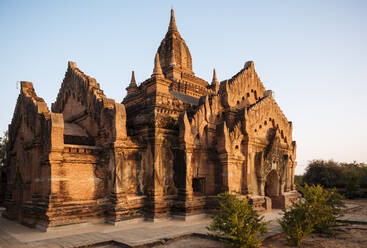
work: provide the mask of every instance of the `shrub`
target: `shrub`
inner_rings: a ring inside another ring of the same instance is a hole
[[[345,196],[350,199],[357,198],[361,196],[360,185],[359,177],[357,175],[353,174],[349,176],[348,182],[346,188]]]
[[[331,189],[325,189],[320,185],[315,186],[314,184],[310,186],[306,184],[301,190],[303,194],[304,201],[309,205],[311,213],[311,218],[313,219],[314,227],[314,231],[318,233],[331,234],[335,234],[334,230],[338,225],[337,218],[341,216],[341,212],[344,205],[342,201],[343,197],[339,194],[335,188]]]
[[[310,212],[308,206],[305,202],[300,201],[294,204],[289,210],[284,210],[284,216],[279,222],[281,226],[287,237],[288,242],[292,245],[299,246],[303,240],[305,238],[311,233],[313,232],[313,223]]]
[[[299,246],[304,238],[312,232],[327,234],[331,235],[335,233],[335,229],[338,225],[337,218],[340,217],[343,206],[341,195],[337,193],[336,189],[327,190],[318,184],[317,186],[313,185],[310,186],[306,184],[305,186],[300,188],[303,198],[296,203],[294,203],[290,209],[283,210],[284,214],[283,218],[279,222],[287,237],[287,239],[291,244]]]
[[[229,244],[234,247],[253,248],[261,246],[262,239],[258,237],[258,234],[263,234],[267,232],[266,228],[267,222],[263,222],[263,217],[260,217],[252,208],[247,199],[239,199],[234,195],[227,193],[218,194],[219,204],[219,209],[215,212],[212,223],[206,228],[213,233],[210,234]]]

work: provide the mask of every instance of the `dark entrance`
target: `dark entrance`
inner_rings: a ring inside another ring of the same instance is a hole
[[[195,195],[205,195],[205,177],[201,177],[203,178],[193,178],[192,183],[193,191]]]
[[[279,178],[277,173],[276,170],[272,170],[267,176],[266,178],[265,187],[265,195],[271,198],[272,202],[272,208],[275,208],[274,203],[276,202],[279,195]]]

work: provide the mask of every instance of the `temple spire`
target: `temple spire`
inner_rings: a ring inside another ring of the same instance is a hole
[[[219,85],[216,74],[216,70],[214,69],[213,68],[213,73],[212,86],[211,86],[215,93],[217,94],[219,90]]]
[[[178,32],[178,31],[175,20],[174,11],[172,7],[171,9],[171,14],[169,26],[168,31],[174,31]]]
[[[134,70],[133,69],[131,77],[130,86],[137,86],[136,83]]]
[[[158,52],[157,52],[155,56],[154,67],[152,77],[162,77],[163,75],[160,63],[160,60]]]
[[[126,88],[127,92],[128,95],[135,94],[136,94],[140,91],[139,90],[137,86],[135,78],[135,74],[133,70],[132,72],[131,79],[129,86]]]
[[[194,75],[192,68],[192,60],[190,52],[184,40],[181,36],[177,29],[175,18],[174,10],[171,8],[171,17],[169,22],[169,26],[167,32],[158,49],[158,51],[160,58],[161,66],[163,73],[166,78],[169,78],[170,73],[169,72],[172,68],[176,69],[177,74],[179,70],[183,70],[187,73]]]
[[[216,75],[216,71],[214,67],[213,72],[213,76],[212,83],[218,83],[217,76]]]

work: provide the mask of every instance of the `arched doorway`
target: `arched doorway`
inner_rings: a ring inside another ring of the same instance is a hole
[[[272,205],[273,209],[274,207],[273,201],[275,201],[275,198],[279,196],[279,181],[278,172],[277,174],[276,170],[273,170],[267,175],[265,185],[265,195],[271,198],[272,200]]]

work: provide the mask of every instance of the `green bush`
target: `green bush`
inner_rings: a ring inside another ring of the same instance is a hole
[[[314,226],[308,206],[305,202],[300,201],[294,204],[290,209],[284,211],[283,218],[279,222],[281,226],[287,237],[288,242],[292,245],[299,246],[303,240],[305,238],[314,231],[313,226]]]
[[[258,234],[263,234],[267,232],[266,228],[267,222],[263,222],[263,217],[259,217],[256,211],[253,210],[247,199],[239,199],[234,195],[227,193],[218,194],[219,204],[219,208],[215,213],[212,222],[208,228],[208,230],[212,232],[212,235],[229,244],[233,247],[253,248],[260,247],[262,239],[258,237]]]
[[[330,190],[325,189],[319,185],[312,185],[310,186],[306,184],[305,186],[300,188],[303,198],[298,202],[293,204],[291,208],[283,210],[284,214],[283,218],[279,222],[288,239],[291,244],[299,246],[304,238],[312,232],[327,234],[332,235],[335,233],[335,229],[338,225],[337,218],[341,216],[341,211],[344,206],[342,200],[342,196],[338,194],[335,188]]]
[[[341,216],[341,212],[344,205],[342,201],[343,197],[339,194],[335,188],[331,189],[325,189],[320,185],[315,186],[314,184],[310,186],[306,184],[301,190],[302,192],[304,201],[309,205],[311,213],[311,217],[314,223],[314,232],[328,234],[334,234],[334,230],[338,225],[337,218]]]
[[[349,199],[357,198],[361,196],[360,185],[360,181],[358,176],[354,174],[351,174],[349,177],[348,182],[346,188],[345,196]]]

